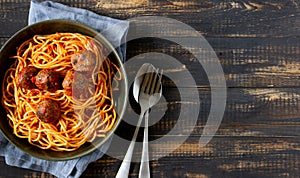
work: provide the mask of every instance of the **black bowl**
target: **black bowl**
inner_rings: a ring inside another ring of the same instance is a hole
[[[42,159],[58,161],[64,160],[68,160],[80,157],[90,153],[104,144],[109,144],[107,141],[115,131],[119,124],[126,108],[126,105],[128,93],[128,85],[125,71],[121,60],[117,52],[107,39],[96,31],[82,24],[73,21],[65,20],[48,20],[28,26],[19,31],[8,40],[1,49],[0,54],[0,82],[2,86],[5,73],[10,67],[15,60],[8,59],[12,56],[16,55],[17,47],[21,45],[25,41],[37,34],[52,34],[58,32],[65,32],[80,33],[92,37],[99,42],[110,51],[109,57],[116,65],[120,67],[120,70],[123,77],[119,84],[120,91],[113,96],[116,104],[115,105],[118,116],[116,123],[113,129],[108,133],[106,137],[98,139],[91,143],[85,143],[78,149],[74,151],[67,151],[61,152],[57,151],[45,150],[37,147],[30,144],[27,139],[21,139],[13,134],[13,129],[9,125],[5,109],[0,104],[0,132],[14,145],[26,153],[35,157]],[[2,99],[2,88],[1,90],[1,101]]]

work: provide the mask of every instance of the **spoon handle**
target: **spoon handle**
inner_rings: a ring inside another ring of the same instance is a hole
[[[142,155],[140,168],[139,171],[139,178],[150,178],[149,158],[149,154],[148,139],[148,124],[149,110],[147,110],[145,114],[145,121],[144,119],[145,125],[144,131],[143,146]]]
[[[134,134],[127,151],[125,156],[119,169],[117,173],[116,178],[127,178],[129,174],[129,172],[132,156],[136,140],[138,133],[142,120],[142,119],[144,115],[144,111],[142,111],[139,117],[139,118]]]

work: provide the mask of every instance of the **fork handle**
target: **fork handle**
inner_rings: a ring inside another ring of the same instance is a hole
[[[139,118],[134,134],[127,151],[125,156],[120,167],[116,176],[116,178],[128,178],[130,166],[131,165],[131,161],[134,148],[136,140],[140,126],[143,119],[142,119],[144,115],[145,111],[142,110],[140,115]]]
[[[144,117],[145,126],[144,130],[143,147],[142,154],[141,163],[139,171],[139,178],[150,178],[149,158],[149,154],[148,139],[148,123],[149,111],[148,109],[145,113],[145,119]]]

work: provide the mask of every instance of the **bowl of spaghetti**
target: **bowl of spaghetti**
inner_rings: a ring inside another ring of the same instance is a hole
[[[0,50],[0,76],[1,84],[0,131],[11,143],[30,155],[43,159],[60,161],[77,158],[90,153],[104,144],[108,144],[109,139],[117,128],[125,111],[128,92],[128,86],[126,76],[122,62],[117,52],[107,39],[94,30],[82,24],[73,21],[63,20],[48,20],[25,27],[10,38]]]

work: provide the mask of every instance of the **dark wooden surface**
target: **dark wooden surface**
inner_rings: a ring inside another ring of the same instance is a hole
[[[158,40],[135,40],[128,44],[128,56],[131,57],[146,52],[162,52],[175,56],[188,67],[197,82],[197,88],[201,101],[201,108],[197,124],[189,138],[178,148],[169,155],[151,163],[151,177],[193,177],[197,178],[218,177],[300,177],[300,171],[300,30],[300,0],[269,0],[265,1],[255,0],[232,0],[228,1],[212,0],[199,1],[193,0],[164,0],[130,0],[126,2],[119,0],[80,0],[68,1],[58,1],[71,6],[89,9],[99,14],[121,19],[127,19],[132,17],[157,15],[176,19],[189,25],[204,35],[217,54],[224,71],[228,89],[227,105],[222,123],[217,133],[208,145],[203,148],[199,148],[198,143],[210,109],[210,87],[203,79],[203,71],[197,69],[199,64],[181,49],[171,44],[165,44]],[[29,0],[0,0],[0,47],[12,35],[18,30],[26,25],[29,6]],[[114,177],[122,161],[106,156],[90,164],[81,177]],[[182,103],[174,101],[169,103],[169,112],[164,121],[150,129],[150,137],[155,138],[167,132],[175,121],[178,110],[177,105],[191,105],[195,103]],[[49,174],[7,166],[1,156],[0,161],[0,177],[54,177]],[[130,172],[130,177],[137,177],[139,164],[133,163]],[[167,90],[166,95],[170,96],[176,92],[172,84],[164,83]],[[172,147],[172,143],[166,143],[158,154],[162,154]],[[188,96],[192,93],[186,88],[184,94]]]

